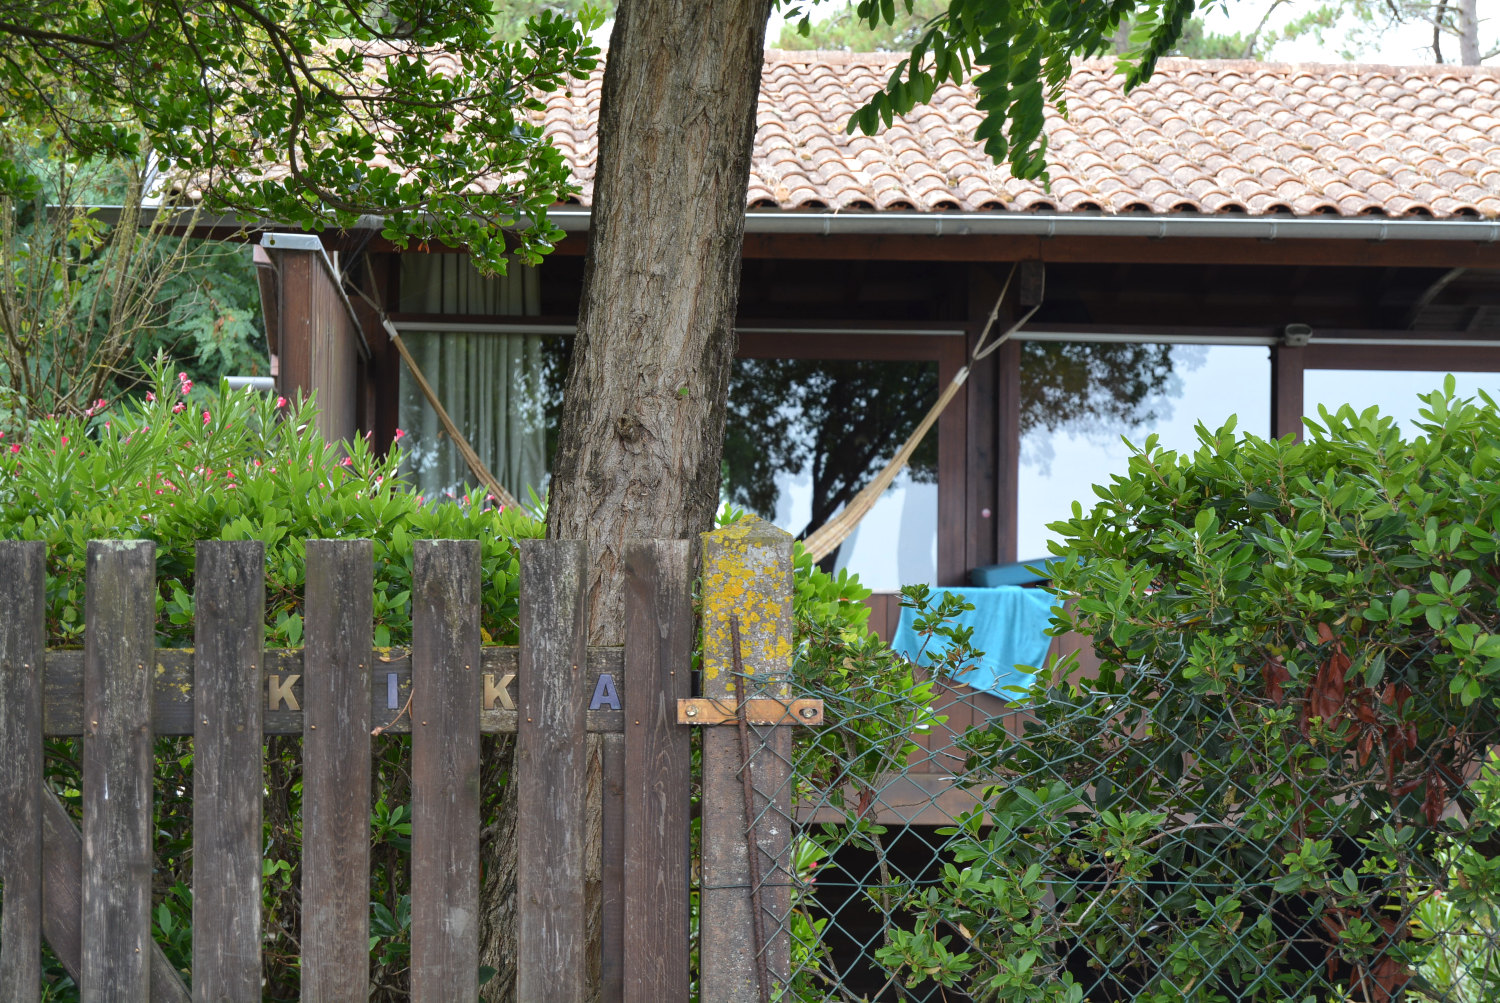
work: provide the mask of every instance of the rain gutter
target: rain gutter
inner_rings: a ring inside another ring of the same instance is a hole
[[[1234,216],[1179,214],[1172,215],[1072,213],[840,212],[794,212],[763,210],[745,213],[745,233],[870,236],[899,235],[938,237],[986,236],[1192,238],[1358,240],[1376,242],[1413,240],[1500,243],[1500,220],[1450,219]],[[551,209],[547,217],[566,232],[587,231],[591,212],[584,208]]]
[[[1067,237],[1210,238],[1274,240],[1310,239],[1370,241],[1451,241],[1500,244],[1500,219],[1274,216],[1073,212],[1008,212],[804,211],[752,210],[745,212],[745,232],[757,234],[797,234],[866,236],[901,235],[936,237],[996,236]],[[590,227],[591,209],[571,206],[549,209],[548,220],[567,232],[586,232]],[[197,228],[236,226],[248,231],[283,229],[269,220],[247,221],[234,216],[198,215]],[[121,214],[118,206],[93,206],[102,222],[113,222]],[[381,228],[379,217],[362,217],[357,229]],[[155,215],[155,208],[142,209],[143,225]],[[192,215],[177,209],[184,222]]]

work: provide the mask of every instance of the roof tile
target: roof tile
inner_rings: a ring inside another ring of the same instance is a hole
[[[884,82],[899,55],[767,52],[747,202],[756,207],[945,211],[1048,210],[1329,214],[1500,215],[1500,73],[1495,68],[1283,65],[1228,61],[1162,60],[1152,79],[1125,96],[1111,61],[1080,62],[1064,90],[1069,120],[1049,108],[1046,125],[1051,193],[992,164],[972,134],[981,120],[972,87],[947,85],[877,138],[845,133],[848,117]],[[585,205],[591,200],[601,73],[547,98],[537,120],[573,165]]]

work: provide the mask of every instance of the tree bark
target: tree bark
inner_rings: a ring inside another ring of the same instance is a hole
[[[1458,9],[1457,26],[1459,35],[1460,63],[1467,66],[1479,65],[1481,61],[1479,38],[1479,21],[1477,13],[1477,0],[1458,0]]]
[[[617,12],[602,93],[594,200],[578,333],[566,389],[548,512],[549,537],[585,539],[591,545],[590,641],[607,644],[621,643],[623,545],[631,537],[682,538],[709,528],[718,500],[725,401],[736,341],[733,324],[738,298],[744,210],[769,0],[734,0],[713,4],[673,0],[624,0]]]
[[[547,536],[585,541],[589,546],[588,615],[589,644],[622,644],[624,545],[637,538],[691,538],[710,527],[717,508],[726,396],[737,343],[734,325],[739,289],[745,201],[770,0],[623,0],[617,10],[603,82],[593,206],[578,329],[567,384],[548,504]],[[485,928],[484,964],[500,966],[514,956],[514,882],[495,879],[514,870],[513,840],[490,840],[485,865],[491,876],[481,907]],[[595,746],[590,755],[590,945],[599,944],[598,805],[602,779]],[[510,991],[485,992],[486,1000],[509,999]]]

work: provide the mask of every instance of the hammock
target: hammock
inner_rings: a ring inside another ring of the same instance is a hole
[[[937,400],[895,455],[870,483],[860,490],[838,514],[805,538],[802,548],[816,561],[822,560],[848,538],[905,466],[928,432],[968,378],[970,368],[966,365],[959,369]],[[1018,263],[1011,269],[972,353],[971,361],[977,362],[988,356],[1013,336],[1039,309],[1040,301],[992,343],[986,343],[1017,269]]]

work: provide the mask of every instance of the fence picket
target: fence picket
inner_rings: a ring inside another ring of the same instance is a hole
[[[625,973],[624,951],[626,918],[625,874],[625,747],[623,734],[611,733],[600,736],[603,789],[601,811],[601,887],[600,982],[600,1000],[619,1000],[623,998]]]
[[[67,810],[54,793],[46,789],[41,797],[42,880],[43,886],[43,932],[48,946],[76,983],[81,979],[82,836]],[[189,1003],[191,997],[177,972],[153,938],[151,942],[151,1003]]]
[[[306,543],[303,753],[302,999],[311,1003],[366,1001],[369,991],[369,819],[371,790],[370,719],[370,663],[373,651],[373,554],[370,540],[319,540]]]
[[[86,562],[84,701],[81,947],[80,986],[83,1000],[134,1003],[150,997],[153,758],[151,679],[154,666],[155,544],[148,541],[89,541]]]
[[[585,730],[585,549],[580,541],[524,540],[520,542],[521,568],[520,613],[521,646],[516,759],[518,821],[517,908],[518,914],[517,999],[578,1003],[585,999],[584,812],[586,761]]]
[[[420,1003],[477,999],[480,793],[480,546],[473,540],[417,541],[414,546],[412,684],[412,998]]]
[[[748,725],[750,744],[748,763],[735,727],[709,727],[702,736],[702,889],[700,917],[700,984],[703,1003],[758,1003],[786,982],[790,963],[790,944],[786,919],[790,911],[790,848],[792,831],[790,777],[792,735],[789,727]],[[760,696],[786,699],[792,648],[792,537],[759,519],[703,534],[703,697],[738,701]],[[738,617],[745,679],[735,679],[731,617]],[[756,824],[747,828],[744,771],[749,771],[754,791],[750,814]],[[767,938],[757,954],[757,923]],[[751,879],[758,871],[759,887]]]
[[[40,826],[42,779],[42,670],[45,645],[45,544],[38,542],[4,542],[0,544],[0,618],[0,744],[7,756],[6,768],[0,772],[0,817],[6,821],[0,832],[0,875],[4,882],[3,914],[0,918],[0,1002],[29,1003],[40,998],[40,943],[42,923],[42,848]]]
[[[261,990],[260,905],[263,779],[262,662],[265,608],[264,547],[260,541],[217,541],[197,543],[195,604],[193,836],[193,996],[199,1003],[259,1000]]]
[[[624,1001],[633,1003],[688,999],[689,992],[690,737],[688,729],[677,724],[676,699],[691,696],[690,673],[693,639],[689,541],[654,541],[631,544],[626,550],[625,763],[624,899],[638,915],[652,917],[650,922],[624,924]]]

